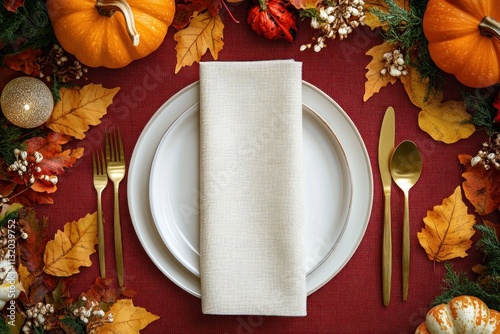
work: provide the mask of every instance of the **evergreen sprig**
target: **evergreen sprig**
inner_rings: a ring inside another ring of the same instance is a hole
[[[406,62],[416,67],[422,78],[429,78],[429,90],[441,90],[443,85],[443,78],[442,73],[434,63],[431,58],[428,49],[428,43],[423,31],[423,17],[427,4],[428,0],[412,0],[408,10],[397,5],[394,0],[384,0],[388,7],[388,11],[384,11],[376,8],[371,10],[377,16],[380,22],[384,24],[384,29],[382,29],[382,36],[385,42],[392,44],[401,49],[404,53],[406,57]]]
[[[500,244],[494,229],[485,225],[478,224],[474,227],[482,233],[481,239],[476,244],[477,248],[483,252],[485,256],[486,262],[484,270],[475,281],[471,280],[466,273],[455,273],[451,264],[445,264],[446,272],[444,280],[445,284],[444,291],[441,295],[437,296],[431,305],[436,305],[448,302],[455,297],[466,295],[474,296],[481,299],[490,309],[500,310]]]
[[[473,94],[462,90],[462,97],[465,103],[468,110],[472,113],[472,117],[471,121],[476,127],[480,129],[484,129],[489,136],[496,132],[500,130],[494,120],[497,112],[496,108],[493,105],[493,97],[481,95]]]
[[[2,5],[0,5],[0,26],[3,26],[0,30],[0,41],[4,46],[0,51],[0,58],[5,55],[17,53],[29,48],[38,49],[46,47],[55,43],[56,39],[53,33],[52,26],[47,11],[45,1],[41,0],[32,0],[24,2],[24,5],[18,8],[15,13],[10,12]]]

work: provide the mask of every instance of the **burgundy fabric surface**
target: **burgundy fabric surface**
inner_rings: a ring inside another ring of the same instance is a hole
[[[456,155],[463,153],[474,155],[485,137],[484,133],[476,133],[470,138],[452,145],[436,142],[418,128],[418,108],[412,105],[400,83],[387,87],[367,101],[363,102],[366,66],[371,59],[364,52],[382,41],[378,33],[365,27],[358,29],[344,41],[331,41],[319,54],[312,51],[299,51],[300,44],[309,43],[314,33],[305,21],[300,23],[296,42],[269,41],[255,34],[246,23],[245,13],[246,5],[231,5],[232,14],[241,22],[235,23],[224,9],[221,13],[224,24],[224,48],[219,54],[219,60],[229,61],[236,60],[294,59],[303,62],[303,78],[329,95],[347,112],[359,130],[369,153],[374,176],[373,210],[366,233],[359,247],[347,265],[327,284],[308,298],[308,315],[304,318],[240,316],[210,316],[202,314],[200,300],[179,288],[160,272],[145,252],[134,231],[127,205],[127,181],[122,182],[120,199],[122,223],[125,272],[125,285],[137,291],[133,303],[161,317],[150,325],[141,333],[412,333],[423,320],[431,302],[441,290],[444,271],[443,264],[430,262],[419,244],[416,233],[423,227],[423,217],[461,184],[461,168]],[[48,217],[51,232],[61,229],[66,222],[78,219],[96,210],[95,193],[92,183],[91,150],[102,146],[106,127],[121,127],[128,163],[136,142],[143,128],[158,108],[174,94],[199,78],[199,64],[182,68],[178,74],[174,74],[176,61],[174,29],[170,28],[163,45],[153,54],[122,69],[89,69],[88,81],[110,88],[121,87],[101,124],[89,130],[84,141],[74,141],[71,145],[84,147],[87,154],[60,178],[53,205],[41,207],[37,212]],[[408,139],[415,141],[421,150],[424,166],[420,180],[410,193],[411,245],[411,269],[408,300],[403,303],[401,289],[401,250],[403,207],[403,194],[394,184],[392,189],[393,253],[393,275],[391,304],[387,307],[383,307],[381,289],[381,249],[383,214],[383,198],[377,160],[377,148],[381,122],[385,109],[392,105],[396,112],[396,143]],[[112,188],[110,184],[103,193],[106,226],[108,275],[114,275],[114,255],[112,249]],[[91,256],[94,266],[83,269],[72,292],[76,294],[88,288],[99,274],[97,253]],[[470,271],[471,267],[482,259],[473,246],[470,257],[453,261],[456,270]],[[208,52],[202,60],[213,60]],[[448,91],[454,91],[455,86],[447,86]],[[249,96],[249,103],[259,98]],[[144,175],[144,182],[148,182],[148,175]]]

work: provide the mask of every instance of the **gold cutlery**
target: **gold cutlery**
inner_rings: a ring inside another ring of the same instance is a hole
[[[390,205],[391,187],[390,161],[394,147],[395,135],[395,117],[393,108],[389,107],[386,111],[382,123],[378,149],[378,160],[380,173],[382,181],[384,196],[385,207],[384,214],[383,235],[382,256],[382,281],[383,303],[386,307],[390,302],[391,285],[392,273],[392,248],[391,225],[391,209]]]
[[[422,162],[420,153],[415,143],[409,140],[405,140],[399,144],[393,153],[390,165],[392,177],[394,181],[404,193],[404,211],[403,234],[402,268],[402,274],[403,300],[407,300],[410,263],[410,245],[409,222],[409,191],[418,180],[420,176],[422,168]]]
[[[97,193],[97,208],[98,230],[98,250],[99,262],[100,274],[102,278],[106,278],[105,271],[105,256],[104,247],[105,243],[104,238],[103,224],[102,211],[102,203],[101,198],[102,192],[107,185],[108,179],[106,168],[106,163],[102,149],[97,153],[93,153],[93,159],[92,163],[93,167],[93,183]]]
[[[124,178],[126,169],[125,166],[125,161],[123,145],[119,129],[110,132],[109,134],[107,129],[106,131],[105,140],[107,168],[108,175],[114,186],[114,240],[117,275],[119,286],[123,286],[123,255],[120,218],[119,201],[119,184]]]

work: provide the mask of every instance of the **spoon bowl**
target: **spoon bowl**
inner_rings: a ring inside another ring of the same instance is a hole
[[[407,300],[408,290],[409,273],[410,263],[410,248],[409,225],[409,191],[415,184],[418,180],[420,176],[422,168],[422,161],[420,153],[415,143],[409,140],[405,140],[398,145],[394,151],[391,160],[390,168],[392,177],[394,181],[404,193],[404,210],[403,233],[402,277],[403,279],[403,300]]]

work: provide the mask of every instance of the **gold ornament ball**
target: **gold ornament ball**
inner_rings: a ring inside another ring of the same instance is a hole
[[[54,102],[52,94],[49,88],[41,80],[31,77],[20,77],[12,80],[5,86],[0,97],[0,106],[5,117],[13,124],[19,127],[26,128],[34,128],[39,126],[46,122],[50,117],[53,111],[54,106]]]

